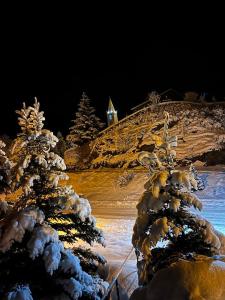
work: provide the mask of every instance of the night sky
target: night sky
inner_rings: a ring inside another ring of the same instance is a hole
[[[194,90],[200,93],[204,92],[221,97],[225,96],[225,53],[220,44],[221,40],[206,41],[201,38],[193,40],[189,37],[178,39],[145,36],[141,39],[127,38],[125,33],[118,41],[112,33],[105,36],[103,34],[97,38],[91,33],[80,38],[69,36],[53,38],[48,44],[38,42],[32,43],[27,47],[17,48],[7,56],[7,71],[2,87],[6,89],[6,93],[1,95],[1,107],[0,130],[1,134],[6,133],[13,136],[18,132],[15,110],[20,108],[23,101],[32,104],[32,97],[37,96],[45,113],[46,119],[46,127],[51,129],[56,133],[60,131],[67,134],[80,97],[83,91],[90,97],[98,115],[106,122],[105,114],[108,103],[108,99],[110,95],[118,112],[119,119],[130,113],[130,108],[145,100],[148,93],[152,90],[163,91],[171,87],[181,92]]]

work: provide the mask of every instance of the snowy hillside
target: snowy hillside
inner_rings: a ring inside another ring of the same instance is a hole
[[[163,126],[163,112],[168,111],[170,115],[170,135],[178,135],[177,160],[189,159],[193,161],[199,161],[208,165],[225,164],[225,103],[211,103],[205,104],[185,102],[168,102],[152,106],[146,107],[123,119],[116,125],[109,127],[100,133],[99,137],[92,143],[91,162],[91,166],[95,168],[102,166],[107,167],[133,167],[137,165],[136,161],[138,152],[153,149],[157,136],[162,134]],[[66,152],[65,158],[69,165],[76,164],[75,160],[70,158],[74,156],[74,150]],[[150,133],[154,134],[153,138]]]

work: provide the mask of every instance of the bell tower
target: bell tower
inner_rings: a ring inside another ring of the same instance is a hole
[[[110,126],[114,124],[118,123],[118,119],[117,112],[114,107],[112,102],[111,98],[109,98],[109,102],[107,114],[107,118],[108,126]]]

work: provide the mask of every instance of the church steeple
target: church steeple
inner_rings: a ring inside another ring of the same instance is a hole
[[[110,126],[114,124],[118,123],[118,119],[117,112],[114,107],[112,101],[110,97],[109,99],[109,103],[108,107],[107,116],[108,126]]]

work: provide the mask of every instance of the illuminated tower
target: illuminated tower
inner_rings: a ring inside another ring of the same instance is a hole
[[[107,118],[108,126],[110,126],[114,124],[118,123],[117,111],[115,109],[112,102],[111,98],[109,98],[109,102],[107,114]]]

